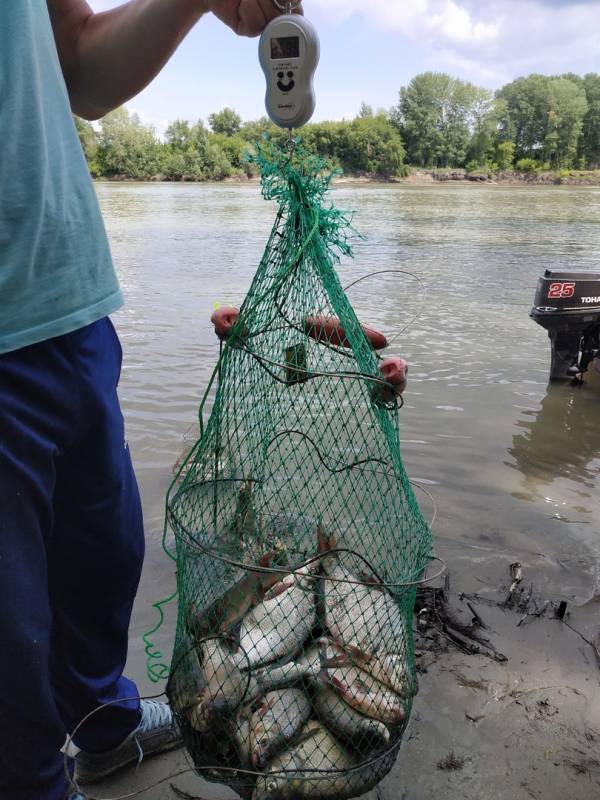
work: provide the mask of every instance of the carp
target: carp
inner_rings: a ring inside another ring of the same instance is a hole
[[[304,727],[296,744],[273,761],[267,773],[259,776],[251,800],[311,800],[317,796],[321,800],[342,800],[364,794],[377,785],[393,766],[397,753],[397,748],[362,767],[354,754],[343,746],[317,720],[310,720]]]
[[[315,601],[313,587],[314,575],[318,569],[318,562],[314,562],[279,580],[266,594],[261,602],[252,608],[242,621],[239,633],[239,652],[235,656],[241,670],[252,669],[286,655],[291,655],[299,651],[315,623]]]
[[[262,695],[280,688],[289,687],[303,679],[317,674],[320,667],[319,661],[305,660],[256,670],[252,673],[242,671],[229,648],[220,639],[210,639],[203,644],[198,665],[192,680],[187,680],[182,688],[174,689],[178,681],[172,680],[171,696],[177,696],[177,711],[186,715],[191,726],[200,733],[207,733],[216,721],[233,718],[241,704],[248,705]]]
[[[374,579],[365,577],[363,581],[355,574],[338,563],[337,554],[327,552],[335,548],[335,537],[327,537],[320,528],[318,532],[319,551],[322,555],[321,566],[324,576],[321,580],[322,587],[321,610],[325,625],[334,639],[345,648],[353,648],[367,656],[406,650],[406,627],[402,611],[388,591]]]
[[[252,763],[255,768],[261,768],[295,738],[308,719],[311,709],[310,703],[304,691],[296,687],[267,693],[250,720],[250,747]]]
[[[401,697],[387,686],[379,682],[368,673],[360,669],[343,649],[326,639],[322,639],[321,672],[322,680],[331,686],[342,699],[350,706],[365,716],[385,724],[394,725],[402,723],[406,716],[406,711]]]
[[[186,621],[188,630],[195,639],[199,640],[214,634],[228,631],[241,621],[251,608],[259,603],[268,591],[281,580],[281,575],[277,573],[249,572],[212,603],[200,610],[192,605],[188,610]],[[265,555],[259,560],[258,565],[263,568],[268,568],[277,553],[273,551]]]
[[[390,739],[390,731],[384,723],[366,717],[350,706],[330,687],[325,686],[317,692],[313,702],[316,715],[332,733],[345,743],[358,749],[362,752],[382,750],[387,745]]]

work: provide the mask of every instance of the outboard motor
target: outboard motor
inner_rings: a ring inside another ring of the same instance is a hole
[[[600,355],[600,271],[594,272],[557,271],[548,269],[538,281],[534,302],[530,315],[536,322],[547,330],[551,343],[551,357],[550,380],[572,379],[579,380],[581,375],[586,372],[592,360]]]

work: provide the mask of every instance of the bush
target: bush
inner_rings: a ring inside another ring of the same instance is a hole
[[[511,141],[505,141],[497,144],[496,148],[495,157],[499,170],[502,171],[510,170],[513,164],[515,152],[515,144]]]
[[[515,169],[520,172],[527,173],[532,173],[537,172],[540,168],[540,164],[535,159],[527,158],[522,158],[515,163]]]

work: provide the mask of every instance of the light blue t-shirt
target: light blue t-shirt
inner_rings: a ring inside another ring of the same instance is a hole
[[[94,189],[74,125],[45,0],[0,0],[0,354],[76,330],[114,311],[122,305],[122,299]]]

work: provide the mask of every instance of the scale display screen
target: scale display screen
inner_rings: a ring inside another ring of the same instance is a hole
[[[277,60],[291,58],[298,58],[300,54],[299,41],[299,37],[295,36],[285,37],[271,38],[270,42],[271,46],[271,58]]]

